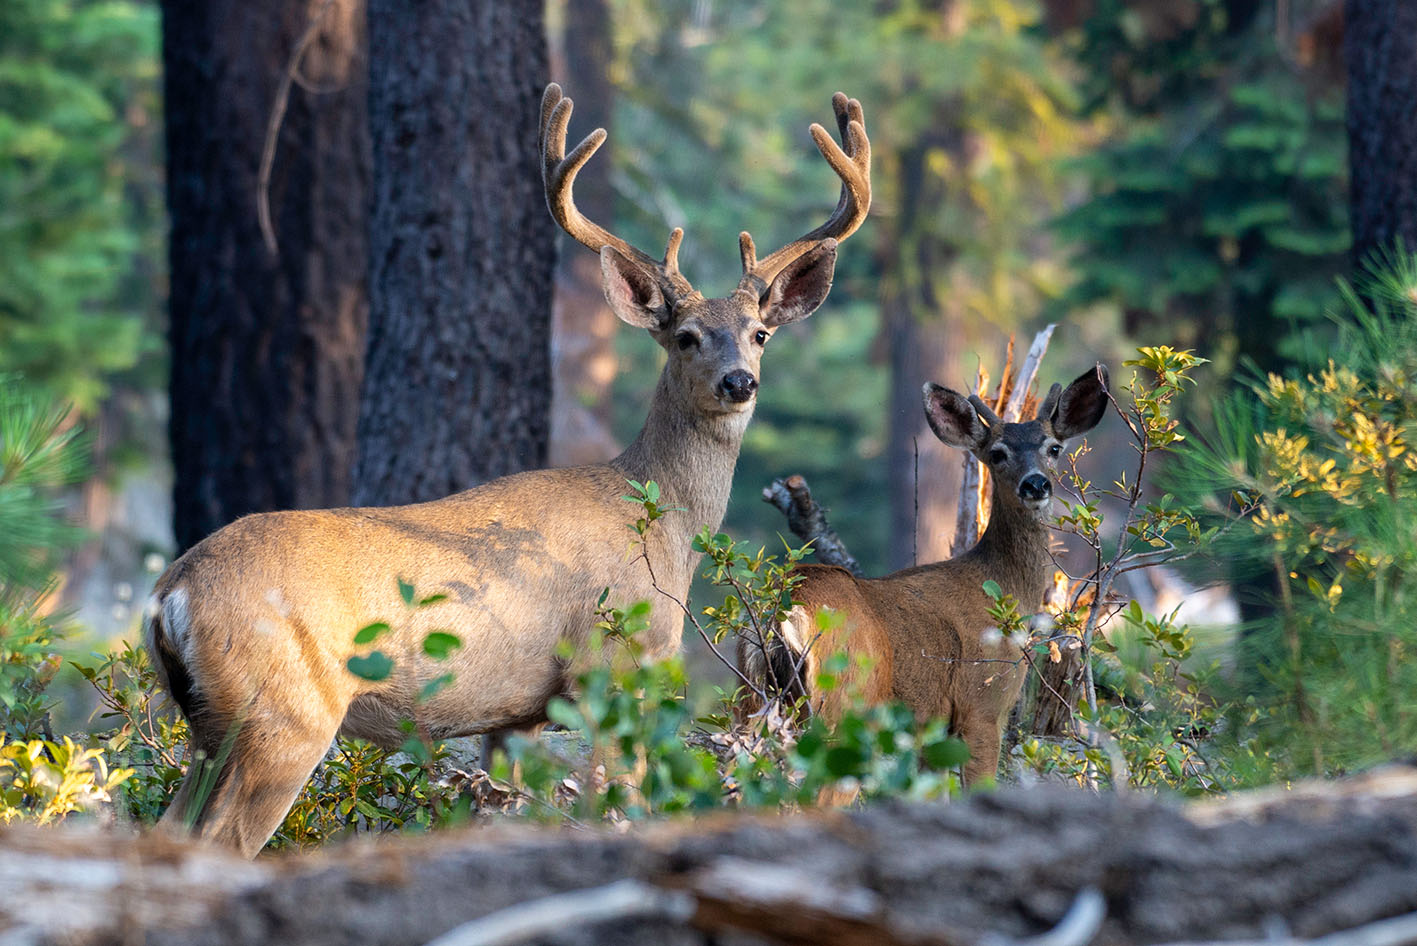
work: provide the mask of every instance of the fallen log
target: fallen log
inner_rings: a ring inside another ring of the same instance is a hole
[[[267,857],[250,864],[201,846],[93,830],[0,828],[0,943],[228,946],[267,944],[591,944],[871,944],[875,946],[1096,946],[1260,941],[1285,946],[1327,937],[1319,946],[1396,946],[1416,942],[1417,860],[1417,768],[1393,767],[1359,777],[1182,806],[1135,794],[1101,795],[1053,786],[1006,790],[952,804],[886,804],[864,809],[780,817],[728,815],[653,825],[631,833],[554,831],[513,825],[338,846],[311,855]]]

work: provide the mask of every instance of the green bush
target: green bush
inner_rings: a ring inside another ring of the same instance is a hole
[[[1242,641],[1243,692],[1232,723],[1234,737],[1255,750],[1271,766],[1256,777],[1339,773],[1411,752],[1417,745],[1417,598],[1412,594],[1417,545],[1417,335],[1417,258],[1398,252],[1372,262],[1358,289],[1342,287],[1347,310],[1338,317],[1338,345],[1311,345],[1306,369],[1256,379],[1217,410],[1215,433],[1189,450],[1176,481],[1211,503],[1215,520],[1230,519],[1237,504],[1258,503],[1258,513],[1246,527],[1232,530],[1220,548],[1227,572],[1268,579],[1273,590],[1266,613],[1248,627]]]
[[[64,520],[60,490],[80,478],[86,466],[77,428],[68,424],[68,408],[57,407],[14,376],[0,375],[0,534],[6,538],[0,545],[0,821],[31,820],[44,825],[103,803],[132,773],[126,768],[109,769],[103,749],[82,747],[67,737],[57,741],[48,732],[49,699],[44,691],[62,663],[52,649],[60,633],[44,608],[54,588],[53,572],[59,553],[80,534]]]

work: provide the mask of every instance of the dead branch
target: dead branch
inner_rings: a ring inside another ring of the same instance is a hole
[[[825,509],[818,504],[812,496],[805,478],[799,475],[793,475],[782,479],[777,479],[762,491],[763,500],[778,509],[786,518],[790,530],[805,543],[811,543],[817,559],[821,563],[843,567],[857,577],[864,577],[862,569],[828,521]]]

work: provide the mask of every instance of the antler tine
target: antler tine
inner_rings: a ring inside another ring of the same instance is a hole
[[[741,231],[739,237],[739,245],[743,271],[745,274],[751,272],[756,265],[756,250],[751,235],[746,231]]]
[[[1003,422],[988,404],[976,394],[970,394],[967,399],[979,415],[992,430],[996,430],[1002,426]]]
[[[565,148],[573,103],[557,83],[549,83],[543,95],[539,141],[543,165],[543,180],[547,205],[554,219],[571,237],[596,252],[608,245],[661,276],[661,282],[679,298],[692,293],[692,287],[678,270],[677,254],[683,233],[678,227],[671,235],[664,260],[657,260],[582,215],[573,201],[573,186],[576,175],[607,139],[608,135],[604,128],[593,130],[567,155]]]
[[[868,213],[871,200],[870,167],[870,144],[864,125],[864,113],[859,101],[838,91],[833,97],[833,106],[842,142],[840,147],[820,124],[812,124],[809,131],[823,157],[843,181],[837,206],[826,222],[759,261],[750,262],[744,255],[744,273],[739,287],[761,292],[783,268],[817,243],[827,239],[845,240],[861,225]]]
[[[1053,383],[1048,394],[1040,406],[1036,419],[1042,421],[1047,421],[1051,416],[1058,403],[1063,387],[1061,383]]]

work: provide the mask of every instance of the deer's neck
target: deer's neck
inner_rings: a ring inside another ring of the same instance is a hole
[[[1041,600],[1052,571],[1052,562],[1048,548],[1048,533],[1045,524],[1015,497],[1005,494],[996,488],[992,499],[989,523],[984,533],[969,554],[989,576],[999,583],[1003,591],[1018,598],[1022,606],[1028,603],[1035,605]]]
[[[689,537],[706,525],[716,531],[726,512],[734,470],[751,412],[707,415],[686,403],[670,383],[666,373],[661,375],[645,425],[635,440],[610,465],[629,479],[645,482],[652,480],[660,485],[663,507],[681,507],[685,511],[669,513],[660,523],[669,531]]]

